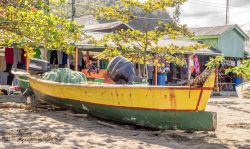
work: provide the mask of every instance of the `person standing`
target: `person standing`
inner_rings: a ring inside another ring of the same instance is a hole
[[[153,85],[153,68],[154,68],[152,64],[148,64],[150,65],[147,65],[148,77],[148,81],[149,85]]]
[[[6,68],[6,72],[9,74],[7,80],[7,85],[12,85],[12,82],[14,78],[14,76],[11,72],[12,66],[14,62],[14,49],[10,47],[6,47],[5,50],[5,56]]]

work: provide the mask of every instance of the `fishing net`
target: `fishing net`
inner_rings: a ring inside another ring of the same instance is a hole
[[[212,71],[215,71],[213,70],[207,69],[204,71],[193,80],[191,81],[189,85],[192,86],[199,86],[199,87],[203,86],[209,76],[211,75]]]
[[[71,83],[76,84],[85,83],[87,82],[87,78],[86,77],[83,73],[75,71],[73,71],[67,68],[60,68],[58,69],[54,69],[50,71],[45,73],[42,75],[42,79],[47,80],[54,81],[54,82]]]

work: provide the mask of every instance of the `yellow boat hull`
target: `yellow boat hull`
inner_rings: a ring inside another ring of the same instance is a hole
[[[216,113],[204,111],[211,94],[212,88],[214,85],[215,74],[212,74],[205,83],[203,87],[197,88],[187,87],[176,87],[142,86],[118,85],[105,85],[83,84],[81,85],[58,83],[38,79],[29,75],[29,82],[37,98],[58,106],[62,106],[77,111],[88,111],[91,115],[105,119],[143,126],[152,128],[163,129],[201,130],[215,130],[216,126]]]
[[[186,86],[173,87],[145,86],[116,85],[95,85],[83,84],[79,85],[71,84],[57,83],[49,81],[41,80],[31,76],[29,76],[29,81],[32,88],[38,89],[40,93],[61,99],[70,99],[83,102],[94,104],[110,106],[115,107],[122,107],[136,109],[160,110],[165,111],[201,111],[205,110],[206,106],[211,94],[215,76],[216,75],[212,74],[205,83],[203,87],[198,88],[194,88]]]

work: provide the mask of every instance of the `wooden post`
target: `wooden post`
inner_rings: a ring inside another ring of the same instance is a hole
[[[26,56],[26,71],[29,72],[29,68],[30,60],[28,56]]]
[[[216,91],[219,92],[220,92],[219,83],[219,68],[216,68]]]
[[[157,83],[158,79],[157,81],[158,73],[157,75],[158,71],[158,66],[155,66],[155,70],[154,79],[154,85],[157,85],[158,81]]]
[[[89,51],[87,51],[86,54],[86,64],[89,64]]]
[[[78,54],[79,51],[77,47],[75,49],[75,71],[78,71],[78,60],[79,52]]]

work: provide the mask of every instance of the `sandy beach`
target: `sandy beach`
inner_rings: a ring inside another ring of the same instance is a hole
[[[218,113],[218,121],[217,130],[214,132],[186,132],[177,130],[155,131],[137,127],[101,121],[86,114],[75,114],[69,111],[58,110],[54,109],[31,109],[23,104],[15,104],[5,103],[0,105],[0,148],[83,148],[125,148],[137,149],[156,148],[174,148],[178,149],[187,148],[198,149],[203,148],[207,149],[236,148],[250,148],[250,100],[244,99],[240,99],[233,97],[228,98],[212,98],[207,107],[207,111],[214,111]]]

